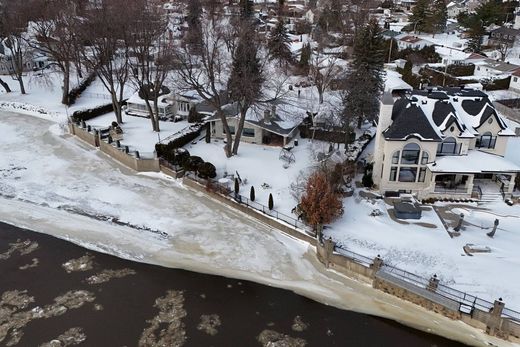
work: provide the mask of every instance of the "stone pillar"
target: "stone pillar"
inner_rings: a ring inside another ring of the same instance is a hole
[[[325,253],[324,257],[325,265],[327,268],[329,267],[334,249],[335,245],[335,244],[330,238],[326,240],[325,240],[323,244],[324,244]]]
[[[371,263],[371,267],[373,270],[374,275],[379,269],[381,269],[384,264],[384,262],[382,258],[381,258],[379,254],[374,258],[372,265]]]
[[[454,229],[454,231],[455,231],[459,232],[461,228],[462,224],[464,220],[464,215],[462,212],[459,216],[459,220],[457,225]]]
[[[512,175],[511,173],[511,178],[509,184],[507,192],[504,192],[510,195],[513,193],[515,185],[515,180],[517,175],[518,174],[514,173]]]
[[[497,219],[495,219],[494,224],[492,231],[486,234],[488,236],[492,238],[493,238],[496,232],[496,230],[499,224],[499,220]]]
[[[467,192],[470,196],[471,198],[472,191],[473,193],[474,181],[474,175],[468,175],[468,179],[466,183]]]
[[[323,236],[323,225],[324,224],[318,223],[316,229],[317,227],[317,234],[318,242],[322,242]]]
[[[436,292],[437,289],[439,284],[439,280],[436,275],[435,273],[429,280],[429,282],[426,289],[433,292]]]
[[[501,320],[502,320],[501,316],[505,305],[501,298],[497,299],[499,300],[495,300],[494,305],[490,312],[491,315],[488,321],[488,323],[486,329],[486,333],[492,336],[496,336],[498,332],[499,333],[501,325]]]

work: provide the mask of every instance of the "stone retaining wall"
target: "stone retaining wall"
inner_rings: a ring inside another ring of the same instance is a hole
[[[307,242],[315,247],[318,241],[310,236],[299,231],[298,230],[272,218],[254,209],[250,208],[243,204],[241,204],[222,195],[214,192],[208,191],[205,186],[187,177],[183,177],[183,182],[185,185],[204,193],[219,201],[240,211],[268,225],[278,229],[291,236]]]
[[[92,132],[88,132],[87,129],[84,129],[77,125],[73,123],[69,123],[69,129],[71,133],[72,134],[76,136],[85,142],[93,146],[94,147],[98,147],[99,145],[98,140],[99,142],[98,136]]]
[[[122,150],[102,140],[101,139],[99,146],[100,150],[122,164],[135,170],[139,172],[160,172],[159,159],[139,159],[126,153]]]

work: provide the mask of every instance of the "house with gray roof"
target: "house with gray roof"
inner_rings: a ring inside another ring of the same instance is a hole
[[[242,132],[241,141],[249,143],[258,144],[280,146],[285,146],[298,135],[298,127],[307,115],[303,109],[288,102],[276,101],[251,107],[247,112]],[[219,115],[215,114],[206,120],[210,125],[211,137],[219,139],[225,139],[225,133],[221,119]],[[234,104],[235,105],[228,108],[235,112],[226,112],[226,118],[233,137],[238,126],[239,118],[238,105]]]
[[[382,99],[378,125],[376,134],[373,179],[382,194],[405,192],[414,194],[421,199],[436,197],[441,198],[479,198],[488,197],[507,198],[511,196],[515,188],[515,178],[520,171],[520,167],[504,158],[509,137],[516,135],[497,112],[487,95],[482,91],[456,87],[458,88],[430,88],[426,90],[414,90],[398,98],[393,97],[390,93],[385,93]]]

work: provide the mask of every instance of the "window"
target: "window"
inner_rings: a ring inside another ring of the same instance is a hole
[[[427,168],[423,167],[421,169],[420,167],[418,182],[423,182],[425,181],[426,169]]]
[[[397,171],[398,167],[394,166],[391,167],[389,182],[390,181],[396,181],[397,173]]]
[[[477,138],[476,145],[477,148],[486,148],[491,149],[495,148],[496,142],[496,136],[492,136],[492,132],[486,132],[479,138]]]
[[[418,145],[414,143],[410,143],[405,146],[402,152],[401,160],[401,164],[418,164],[420,149],[419,145]]]
[[[417,167],[400,167],[399,174],[399,182],[415,182],[416,180],[417,171]]]
[[[242,135],[246,137],[254,137],[255,135],[255,130],[250,128],[244,128],[242,132]]]
[[[516,82],[518,81],[518,78],[517,77],[513,77],[513,81]]]
[[[428,163],[429,157],[428,153],[423,151],[421,161],[421,165],[426,165]]]
[[[440,155],[448,155],[459,154],[460,150],[460,144],[457,144],[456,140],[452,137],[450,137],[445,139],[442,143],[438,145],[437,154]]]
[[[391,158],[392,165],[390,169],[389,181],[409,182],[413,183],[418,182],[424,182],[426,174],[426,165],[429,160],[429,155],[426,151],[422,151],[419,145],[415,143],[410,143],[405,145],[401,151],[397,151],[392,154],[392,160]]]
[[[396,153],[395,151],[392,157],[392,164],[397,164],[399,163],[400,151],[396,151]]]
[[[235,127],[230,125],[229,127],[231,135],[234,135],[235,133]],[[223,132],[225,135],[226,131],[225,128],[223,126]]]

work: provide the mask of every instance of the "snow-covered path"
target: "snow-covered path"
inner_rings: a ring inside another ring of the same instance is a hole
[[[243,215],[185,188],[177,181],[156,176],[152,178],[137,174],[120,166],[96,150],[67,135],[61,135],[57,124],[23,115],[0,112],[0,220],[9,223],[66,239],[86,247],[134,260],[245,279],[289,289],[317,300],[343,308],[392,318],[414,327],[476,345],[486,345],[488,341],[498,345],[511,345],[488,336],[464,324],[441,317],[416,306],[372,289],[368,286],[325,271],[304,243],[285,236]],[[110,222],[107,217],[134,226],[130,227]]]

